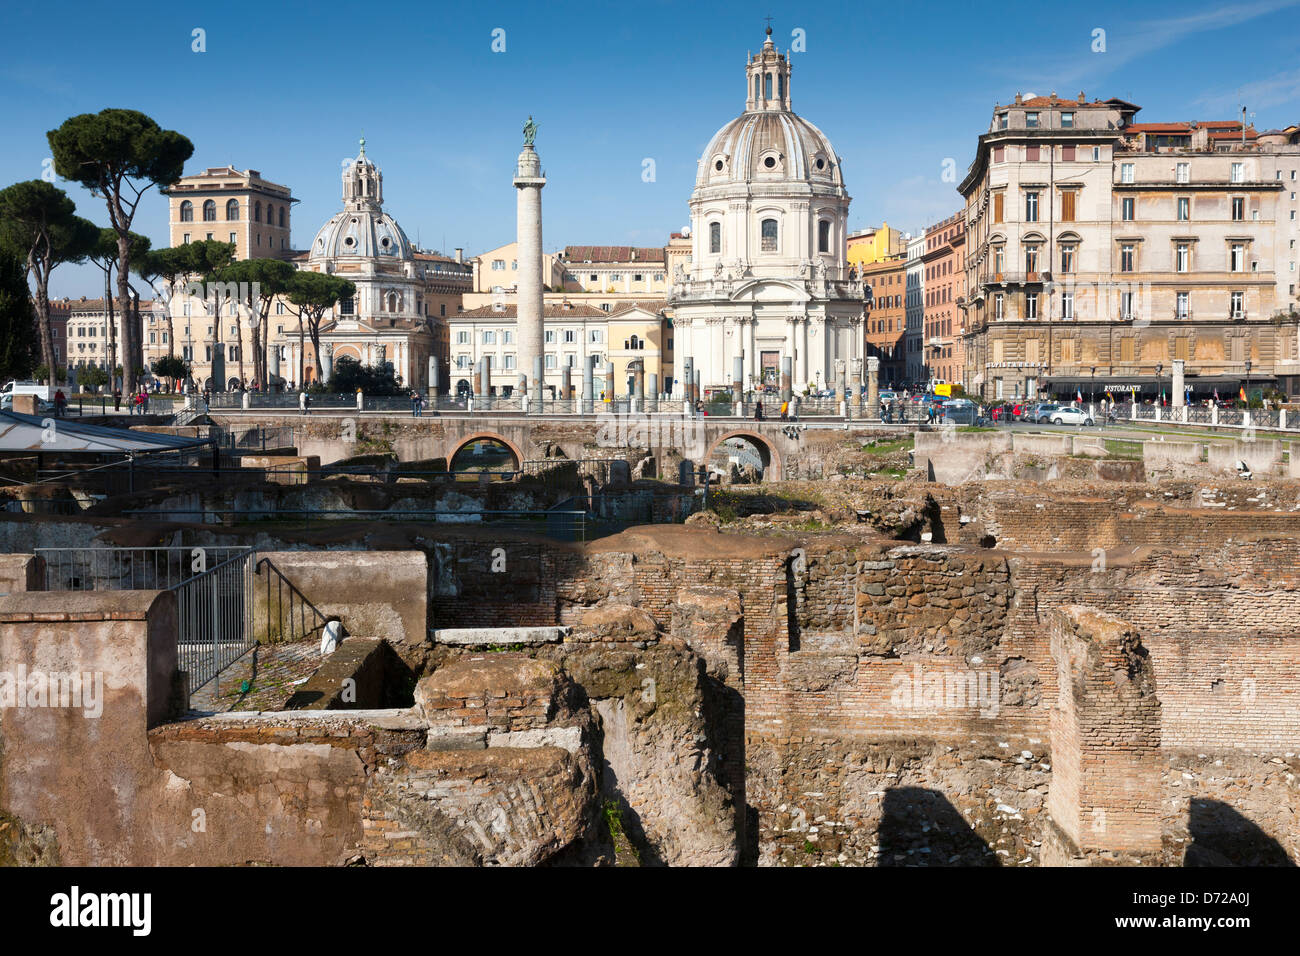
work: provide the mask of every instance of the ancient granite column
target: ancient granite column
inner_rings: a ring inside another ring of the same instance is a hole
[[[867,417],[879,415],[878,407],[879,403],[879,357],[872,356],[867,358]]]
[[[516,175],[512,181],[517,191],[517,235],[518,249],[517,306],[518,366],[521,370],[535,369],[543,356],[544,320],[542,280],[542,221],[541,192],[546,183],[533,142],[537,127],[530,118],[524,129],[524,147],[518,158]],[[534,403],[541,403],[543,382],[541,375],[535,375],[531,385]]]
[[[1172,407],[1183,407],[1185,403],[1185,360],[1174,360],[1172,364]]]

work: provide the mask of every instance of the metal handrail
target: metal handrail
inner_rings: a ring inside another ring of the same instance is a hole
[[[329,620],[274,564],[269,557],[263,557],[255,564],[255,574],[261,576],[264,566],[268,571],[266,578],[266,598],[264,606],[267,617],[265,635],[268,642],[279,639],[290,641],[304,640],[326,626]],[[271,575],[274,571],[276,582],[276,629],[272,632]],[[285,636],[284,592],[287,587],[289,592],[288,637]],[[313,614],[313,625],[308,628],[302,614],[308,608]],[[294,609],[296,597],[299,611],[296,629]]]

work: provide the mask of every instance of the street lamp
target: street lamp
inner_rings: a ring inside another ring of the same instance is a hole
[[[1161,404],[1161,377],[1163,369],[1163,363],[1157,363],[1156,368],[1157,405]]]
[[[1095,382],[1096,368],[1095,366],[1091,368],[1090,397],[1090,405],[1095,405]]]
[[[1245,362],[1246,378],[1247,378],[1246,387],[1246,408],[1249,409],[1250,395],[1250,374],[1252,367],[1252,362],[1248,358]]]

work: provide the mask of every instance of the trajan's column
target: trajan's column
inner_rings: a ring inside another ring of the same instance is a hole
[[[524,127],[524,147],[518,158],[516,175],[513,182],[517,190],[517,240],[518,246],[517,323],[519,371],[527,377],[533,403],[541,402],[544,373],[543,342],[542,235],[541,192],[546,183],[534,145],[537,126],[530,117]]]

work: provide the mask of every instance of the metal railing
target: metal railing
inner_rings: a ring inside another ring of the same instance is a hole
[[[254,624],[254,551],[248,550],[168,588],[176,595],[178,626],[177,641],[178,668],[187,674],[187,692],[191,695],[209,682],[217,681],[214,692],[219,694],[219,673],[257,647]]]
[[[256,575],[264,578],[262,590],[265,622],[259,616],[257,637],[268,642],[294,642],[317,636],[323,630],[329,619],[311,603],[293,583],[267,558],[263,557],[256,563]]]
[[[496,531],[507,531],[539,535],[565,541],[585,541],[586,513],[579,511],[536,510],[491,510],[451,511],[427,509],[356,510],[344,509],[285,509],[263,510],[233,509],[169,509],[155,511],[146,509],[124,511],[123,515],[139,518],[181,518],[188,515],[197,523],[230,525],[271,521],[284,526],[307,526],[321,522],[364,521],[401,521],[480,526]]]
[[[215,565],[245,553],[248,549],[224,547],[163,547],[130,548],[108,547],[74,548],[36,548],[35,552],[45,563],[45,589],[52,591],[167,590]]]
[[[41,548],[34,551],[45,563],[45,590],[53,591],[169,590],[176,595],[178,668],[187,674],[187,692],[191,693],[217,678],[221,670],[239,660],[256,646],[253,581],[256,552],[251,549],[212,547],[166,547],[104,548]]]

